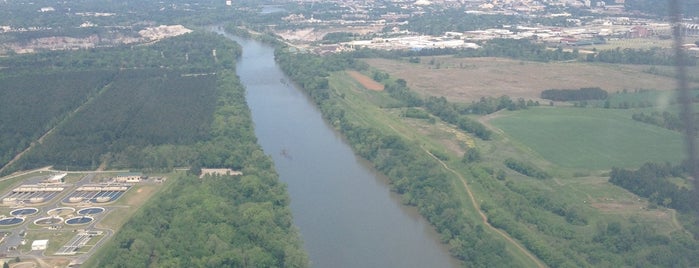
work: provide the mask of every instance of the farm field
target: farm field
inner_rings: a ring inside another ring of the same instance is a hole
[[[671,77],[647,73],[650,66],[645,66],[568,62],[558,62],[548,63],[514,60],[502,58],[457,58],[450,56],[441,56],[437,57],[422,57],[420,63],[385,59],[365,59],[370,66],[388,73],[391,77],[405,79],[412,90],[424,95],[443,96],[451,101],[468,103],[482,97],[507,95],[514,99],[520,98],[539,100],[540,92],[546,89],[575,89],[583,87],[599,87],[611,93],[616,91],[644,89],[673,90],[676,84]],[[695,82],[689,85],[696,88],[699,84]]]
[[[632,110],[576,108],[554,108],[542,107],[533,109],[512,112],[504,111],[488,122],[503,131],[505,136],[532,149],[545,159],[559,166],[569,168],[604,170],[614,167],[636,168],[647,161],[679,163],[685,156],[681,133],[631,120]]]

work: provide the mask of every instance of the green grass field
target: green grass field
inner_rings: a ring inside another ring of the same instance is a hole
[[[512,112],[508,111],[489,121],[492,125],[502,130],[508,138],[533,150],[545,159],[561,167],[602,170],[617,167],[636,168],[647,161],[679,163],[685,156],[683,142],[681,133],[638,122],[631,119],[632,110],[564,108],[537,108]]]

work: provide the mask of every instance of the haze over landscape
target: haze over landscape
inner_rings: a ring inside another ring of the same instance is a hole
[[[695,146],[699,120],[695,112],[699,106],[699,2],[672,0],[452,0],[384,1],[248,0],[100,1],[8,0],[0,2],[0,263],[7,267],[699,267],[699,181]]]

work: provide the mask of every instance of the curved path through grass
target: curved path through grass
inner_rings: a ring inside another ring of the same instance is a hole
[[[467,192],[474,208],[480,216],[484,225],[501,235],[503,238],[513,245],[518,249],[525,255],[531,259],[539,267],[547,267],[545,264],[529,251],[506,233],[506,232],[494,227],[488,222],[488,218],[486,214],[482,211],[473,194],[465,178],[459,173],[449,167],[445,162],[438,158],[434,155],[428,150],[423,147],[421,147],[425,152],[437,161],[447,170],[458,176]]]

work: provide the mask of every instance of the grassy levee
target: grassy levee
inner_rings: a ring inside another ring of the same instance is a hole
[[[399,117],[398,109],[382,109],[378,107],[390,103],[385,94],[363,90],[348,77],[342,74],[333,74],[330,79],[331,88],[344,97],[342,102],[346,112],[345,115],[352,120],[380,129],[388,135],[399,135],[408,140],[415,146],[421,146],[430,151],[440,152],[450,158],[447,162],[448,167],[455,167],[459,173],[467,177],[468,183],[475,194],[479,207],[484,208],[489,216],[495,216],[497,221],[489,220],[489,223],[505,224],[508,231],[516,230],[513,236],[529,249],[533,248],[537,255],[545,256],[548,260],[550,265],[566,265],[565,257],[560,252],[566,250],[570,251],[568,245],[562,249],[558,249],[541,241],[542,234],[535,232],[514,224],[516,219],[503,213],[502,209],[494,208],[509,190],[502,185],[494,181],[493,177],[483,169],[476,167],[469,167],[461,162],[461,154],[454,153],[454,144],[444,143],[444,136],[457,134],[468,135],[451,126],[445,126],[442,122],[442,127],[428,130],[433,133],[422,133],[414,130],[416,126],[422,124],[429,128],[439,123],[432,124],[425,120],[412,120]],[[477,210],[471,206],[465,188],[456,178],[452,178],[452,186],[455,190],[464,209],[461,211],[469,218],[480,220]],[[545,215],[550,212],[534,211],[542,218],[547,218],[539,223],[552,226],[560,232],[573,232],[565,230],[565,219],[558,216]],[[506,248],[508,253],[512,254],[520,265],[537,265],[513,244],[507,243]],[[504,202],[524,202],[520,199],[508,199]],[[410,194],[404,194],[404,199],[408,199]],[[444,131],[442,135],[433,132]],[[585,262],[578,259],[577,264]],[[490,230],[499,239],[503,239]],[[568,252],[568,256],[575,255]],[[469,146],[464,142],[465,147]]]
[[[651,109],[603,109],[563,107],[542,107],[518,111],[504,111],[476,119],[488,123],[494,133],[492,140],[480,140],[435,117],[420,119],[401,117],[406,108],[379,108],[384,107],[396,107],[395,102],[387,93],[364,90],[360,84],[340,72],[329,76],[329,87],[338,98],[330,97],[332,104],[342,107],[343,117],[330,117],[334,125],[342,130],[341,120],[361,123],[388,135],[396,135],[406,140],[411,147],[417,146],[442,158],[448,168],[467,178],[469,188],[477,198],[477,206],[488,216],[488,223],[507,233],[548,265],[554,267],[598,267],[643,266],[647,267],[692,266],[699,263],[695,256],[697,243],[678,222],[675,211],[650,204],[647,200],[608,182],[608,171],[613,166],[635,168],[647,161],[671,162],[676,163],[683,159],[682,137],[680,133],[636,121],[631,118],[632,114]],[[539,179],[526,176],[508,168],[502,161],[509,158],[516,159],[546,171],[553,178]],[[465,185],[460,184],[454,176],[450,176],[450,184],[462,205],[469,203]],[[462,163],[461,158],[471,147],[481,151],[482,161],[472,164]],[[412,193],[401,193],[401,180],[392,180],[393,186],[400,193],[407,204],[412,204]],[[462,208],[461,212],[468,218],[478,218],[477,209]],[[535,265],[520,254],[515,260]],[[508,247],[506,251],[516,257],[515,247]],[[634,101],[644,101],[644,96],[640,96]],[[354,149],[361,154],[361,144]],[[639,94],[649,96],[656,94]]]
[[[354,124],[351,128],[358,129],[370,128],[376,130],[382,137],[400,137],[403,143],[410,147],[409,151],[419,158],[414,160],[417,164],[428,162],[431,167],[440,166],[427,152],[432,151],[446,152],[443,145],[423,135],[419,135],[410,125],[403,122],[394,109],[385,109],[380,107],[393,105],[396,101],[389,97],[385,93],[365,90],[354,80],[343,72],[335,72],[329,78],[329,85],[337,98],[332,100],[336,109],[344,110],[344,124]],[[460,258],[468,257],[478,259],[478,254],[472,251],[471,256],[459,251],[462,243],[468,241],[461,241],[457,234],[469,230],[457,230],[458,222],[468,221],[467,229],[474,228],[481,234],[479,239],[486,239],[494,241],[504,249],[508,260],[503,263],[493,259],[491,264],[500,265],[508,263],[523,267],[537,267],[536,263],[513,244],[509,243],[493,230],[484,226],[478,213],[472,206],[465,189],[460,180],[443,168],[437,168],[440,175],[432,174],[445,178],[453,194],[448,195],[458,204],[458,214],[451,224],[455,226],[444,226],[444,215],[432,215],[431,208],[424,204],[429,202],[420,198],[441,198],[437,195],[424,197],[419,197],[419,191],[404,190],[401,185],[408,184],[405,178],[396,178],[396,171],[379,163],[377,159],[369,159],[383,172],[391,179],[394,189],[402,195],[403,203],[417,206],[421,213],[431,222],[435,224],[441,236],[442,241],[449,244],[452,253]],[[482,260],[474,261],[470,259],[465,261],[470,266],[488,266],[488,260]],[[361,151],[362,144],[350,141],[355,150]],[[337,126],[342,125],[343,122],[330,121]],[[451,159],[458,163],[459,156]],[[345,130],[346,135],[355,130]],[[492,253],[483,252],[482,255],[487,256]],[[486,247],[484,251],[493,249]],[[409,177],[413,174],[403,174]]]
[[[681,133],[631,120],[631,110],[571,108],[553,108],[543,107],[533,109],[511,112],[504,112],[498,117],[491,120],[491,124],[504,131],[507,137],[530,148],[542,157],[560,167],[588,170],[602,170],[617,167],[635,168],[648,161],[679,163],[684,157],[684,149]]]

